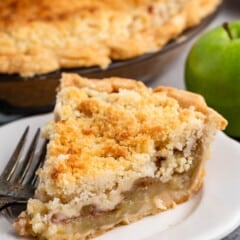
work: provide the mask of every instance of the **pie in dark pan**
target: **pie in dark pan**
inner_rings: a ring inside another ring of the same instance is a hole
[[[84,1],[74,0],[69,1],[61,0],[33,2],[29,0],[16,1],[12,0],[5,0],[0,2],[0,111],[11,113],[32,114],[51,110],[55,100],[55,91],[62,72],[73,72],[90,78],[102,78],[114,76],[133,78],[146,82],[160,75],[166,68],[171,66],[171,62],[180,50],[180,46],[202,30],[213,17],[221,1],[217,0],[159,0],[154,2],[147,0],[112,1],[88,0]]]

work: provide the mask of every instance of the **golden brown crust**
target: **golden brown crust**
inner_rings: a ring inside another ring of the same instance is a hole
[[[66,68],[99,65],[104,68],[108,66],[112,59],[125,59],[140,55],[147,52],[153,52],[163,47],[170,39],[174,38],[181,33],[184,29],[197,24],[205,17],[216,9],[221,0],[180,0],[182,1],[171,0],[167,1],[159,0],[153,3],[148,0],[130,0],[126,2],[118,0],[111,1],[89,0],[84,1],[72,0],[70,4],[64,0],[56,1],[58,0],[51,1],[43,0],[35,2],[28,0],[5,0],[0,2],[0,73],[18,73],[25,76],[44,73],[56,70],[60,68]],[[162,8],[162,3],[167,6]]]
[[[65,156],[70,155],[67,160],[62,161],[49,171],[52,183],[58,190],[47,194],[52,197],[57,196],[65,201],[72,197],[72,193],[68,192],[67,182],[73,186],[78,182],[85,181],[79,185],[84,186],[87,178],[105,176],[101,169],[107,169],[116,176],[121,176],[119,166],[131,175],[134,166],[134,171],[141,171],[147,169],[147,165],[139,165],[139,157],[135,158],[135,154],[148,154],[152,157],[156,148],[161,148],[167,141],[174,142],[167,151],[180,143],[182,134],[188,134],[195,139],[198,131],[202,128],[199,124],[209,126],[206,131],[221,130],[226,127],[227,121],[219,114],[207,106],[202,96],[185,91],[167,87],[159,87],[153,90],[148,88],[141,82],[116,77],[99,80],[90,80],[74,74],[63,74],[60,87],[59,98],[55,109],[56,121],[53,129],[55,133],[51,138],[48,154],[52,162],[60,155]],[[121,178],[115,178],[110,181],[112,185]],[[194,121],[201,121],[195,126]],[[186,130],[185,124],[191,128]],[[136,166],[142,168],[137,170]],[[208,159],[207,154],[204,159]],[[62,190],[64,185],[66,189]]]
[[[96,90],[100,92],[102,91],[110,93],[112,92],[116,92],[120,89],[125,89],[134,90],[140,92],[148,91],[145,85],[141,82],[130,79],[114,77],[105,79],[101,79],[101,81],[98,79],[93,79],[92,78],[90,82],[87,78],[81,77],[75,74],[62,74],[62,83],[61,87],[63,88],[73,86],[80,88],[84,88],[85,87]],[[187,91],[165,86],[161,86],[154,89],[153,88],[153,92],[158,93],[166,93],[170,97],[176,99],[183,108],[189,108],[190,106],[194,106],[196,110],[201,112],[206,115],[214,119],[213,121],[218,124],[218,129],[221,130],[225,129],[227,122],[221,115],[214,110],[208,107],[204,99],[201,95]]]
[[[90,80],[74,74],[63,74],[58,94],[55,110],[56,119],[47,125],[43,132],[49,140],[47,158],[43,167],[39,172],[40,180],[36,193],[36,199],[29,200],[27,211],[21,214],[15,225],[21,235],[37,235],[43,239],[54,240],[73,240],[85,239],[98,233],[106,231],[119,224],[123,223],[127,224],[148,215],[155,214],[173,207],[177,204],[186,200],[201,187],[205,171],[205,163],[209,156],[210,145],[217,131],[225,127],[226,121],[218,114],[207,106],[202,96],[168,87],[148,88],[142,83],[130,79],[116,78]],[[138,194],[142,194],[143,206],[131,212],[128,207],[129,200],[133,203],[137,202],[139,198]],[[81,211],[88,206],[96,207],[93,212],[88,211],[86,216]],[[107,223],[102,221],[109,212],[111,218]],[[85,225],[86,218],[94,223]],[[120,214],[119,218],[114,219],[116,211]]]

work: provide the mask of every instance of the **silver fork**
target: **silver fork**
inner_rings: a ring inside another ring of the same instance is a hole
[[[21,154],[23,150],[29,130],[29,127],[27,127],[24,132],[19,141],[13,153],[3,171],[0,177],[0,212],[6,214],[10,214],[10,211],[1,211],[9,207],[13,207],[19,204],[21,205],[25,205],[28,199],[32,197],[37,184],[38,177],[35,173],[38,168],[42,166],[46,153],[46,147],[47,141],[45,140],[41,146],[38,157],[36,154],[36,150],[39,140],[40,130],[38,129],[35,134],[23,159],[21,159]]]

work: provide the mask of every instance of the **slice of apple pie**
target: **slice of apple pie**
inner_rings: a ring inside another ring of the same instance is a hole
[[[49,139],[48,149],[45,164],[39,172],[40,182],[35,194],[35,198],[28,201],[27,208],[18,218],[14,224],[20,235],[29,235],[36,236],[41,239],[56,240],[74,240],[92,237],[111,229],[120,224],[127,224],[149,215],[164,211],[186,200],[201,187],[203,181],[205,161],[209,158],[209,148],[217,130],[225,129],[226,121],[217,113],[208,107],[201,96],[184,91],[166,87],[161,87],[154,89],[147,88],[143,83],[128,79],[112,78],[100,80],[91,80],[72,74],[66,74],[62,77],[55,110],[55,120],[47,124],[43,131],[44,135]]]
[[[156,51],[163,47],[167,42],[176,37],[185,29],[200,23],[203,18],[215,11],[221,0],[116,0],[73,0],[69,1],[65,0],[40,0],[36,1],[28,0],[2,0],[0,3],[0,73],[17,73],[24,76],[28,76],[50,72],[63,68],[98,66],[105,68],[115,59],[125,59]]]

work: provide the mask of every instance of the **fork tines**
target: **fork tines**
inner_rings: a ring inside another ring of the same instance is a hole
[[[24,155],[23,153],[24,147],[26,144],[27,137],[29,133],[29,126],[27,126],[18,143],[12,155],[3,171],[2,175],[0,177],[1,181],[7,183],[11,185],[15,184],[19,186],[32,185],[30,186],[35,187],[37,181],[37,177],[35,173],[38,168],[42,166],[46,153],[46,145],[47,141],[45,140],[41,145],[41,146],[37,152],[37,148],[39,144],[40,136],[40,129],[37,130],[28,148]],[[20,156],[25,155],[22,157]],[[0,186],[1,189],[1,183]]]

